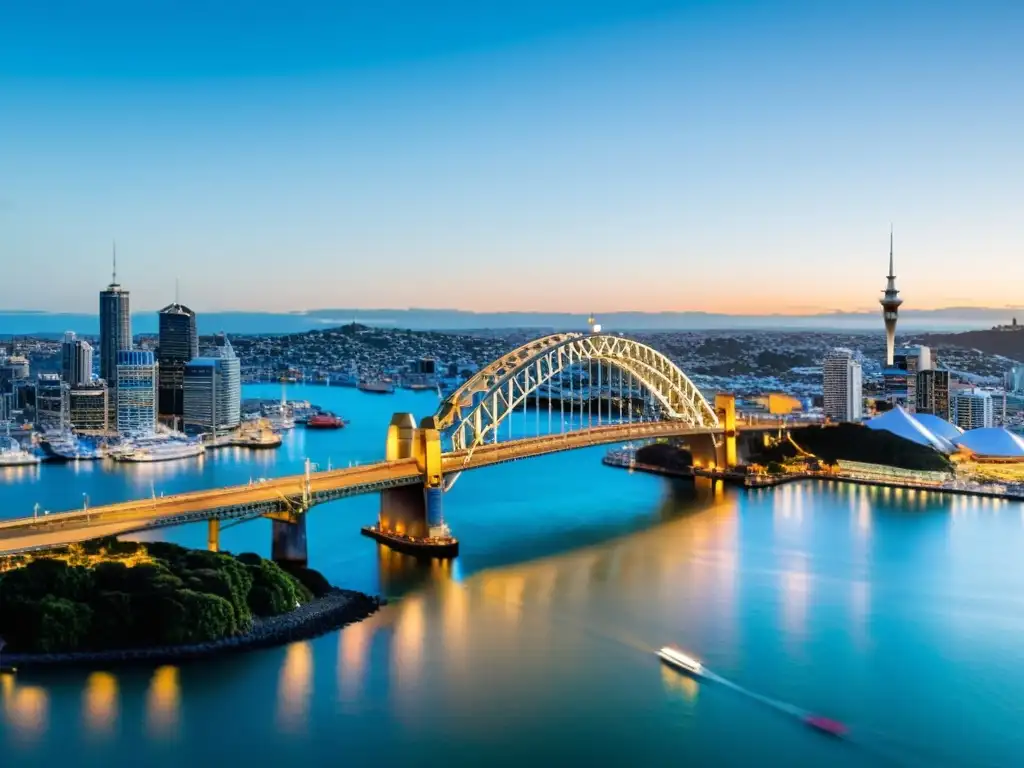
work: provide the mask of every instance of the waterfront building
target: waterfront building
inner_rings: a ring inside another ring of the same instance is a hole
[[[62,364],[61,375],[64,381],[72,388],[88,385],[92,378],[93,356],[93,348],[87,341],[77,339],[75,332],[67,331],[62,344]]]
[[[892,368],[894,363],[895,333],[899,308],[902,303],[895,282],[893,251],[893,234],[891,228],[890,235],[890,249],[889,272],[887,279],[887,284],[880,302],[883,310],[883,317],[886,333],[886,354],[885,367]]]
[[[944,419],[951,419],[950,404],[950,371],[941,369],[920,370],[915,377],[915,389],[916,409],[917,413],[934,415]]]
[[[72,427],[80,432],[105,433],[109,430],[109,417],[110,407],[108,399],[108,389],[106,383],[101,380],[87,386],[71,388],[69,394],[69,416]]]
[[[132,349],[132,342],[129,293],[118,284],[116,274],[116,250],[114,251],[112,281],[99,295],[100,333],[100,376],[110,384],[117,382],[118,352]]]
[[[158,398],[159,415],[171,417],[182,417],[184,413],[184,370],[187,363],[198,356],[198,338],[195,313],[187,307],[176,302],[159,310],[159,338],[157,356],[159,367]]]
[[[123,435],[152,433],[155,429],[157,413],[157,366],[153,352],[142,350],[121,350],[117,356],[115,397],[117,418],[116,423],[118,431]]]
[[[183,421],[188,430],[217,434],[234,429],[239,426],[241,419],[241,390],[240,363],[225,335],[219,334],[214,347],[207,351],[206,355],[189,361],[184,367],[184,406]]]
[[[965,430],[994,427],[994,405],[991,393],[974,389],[955,393],[951,398],[952,422],[959,427]]]
[[[860,363],[854,358],[851,350],[837,347],[827,354],[823,364],[823,408],[826,416],[837,421],[859,421],[862,416],[862,373]]]
[[[56,373],[42,373],[37,376],[35,388],[36,425],[48,429],[64,430],[69,421],[69,388],[67,383],[62,380],[60,375]]]
[[[4,421],[13,420],[17,406],[17,400],[15,392],[0,392],[0,421]]]

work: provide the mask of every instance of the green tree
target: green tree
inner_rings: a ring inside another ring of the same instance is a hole
[[[46,653],[80,650],[86,643],[89,635],[92,612],[87,605],[48,595],[40,601],[34,648],[41,652]]]

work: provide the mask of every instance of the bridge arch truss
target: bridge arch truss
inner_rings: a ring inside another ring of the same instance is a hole
[[[496,442],[500,425],[538,389],[577,366],[597,362],[620,371],[619,394],[622,395],[622,376],[629,376],[631,396],[635,384],[639,390],[649,392],[663,419],[679,421],[694,427],[717,427],[719,422],[714,410],[684,372],[663,354],[644,344],[628,338],[607,334],[557,334],[533,341],[509,353],[482,369],[443,402],[436,417],[437,427],[447,436],[453,451],[467,451],[467,460],[475,447],[490,442]]]

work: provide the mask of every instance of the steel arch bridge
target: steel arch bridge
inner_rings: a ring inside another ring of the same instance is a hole
[[[480,370],[442,403],[435,417],[436,428],[441,431],[453,451],[467,451],[467,462],[476,446],[496,441],[500,425],[538,389],[578,366],[600,363],[618,371],[619,379],[617,389],[614,380],[608,382],[611,390],[620,393],[648,392],[659,410],[661,419],[681,422],[693,427],[717,428],[720,424],[716,412],[682,370],[663,354],[644,344],[628,338],[607,334],[562,333],[537,339],[512,351]]]

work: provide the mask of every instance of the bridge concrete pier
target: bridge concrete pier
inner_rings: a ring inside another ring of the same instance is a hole
[[[724,432],[721,441],[717,444],[716,463],[719,468],[728,469],[735,467],[738,463],[737,450],[737,431],[735,399],[735,395],[718,393],[715,397],[714,407]]]
[[[208,525],[208,533],[207,537],[208,549],[211,552],[219,552],[220,519],[216,518],[212,518],[207,521]]]
[[[382,490],[380,497],[381,501],[377,526],[364,529],[364,533],[392,546],[412,551],[455,553],[457,545],[443,519],[443,493],[442,450],[440,433],[435,416],[424,418],[417,426],[411,413],[395,413],[389,426],[385,452],[386,460],[393,461],[414,458],[423,479],[422,485],[404,486]]]
[[[272,519],[272,561],[279,563],[307,566],[308,562],[307,535],[306,530],[306,513],[295,516],[294,522],[277,519]]]

